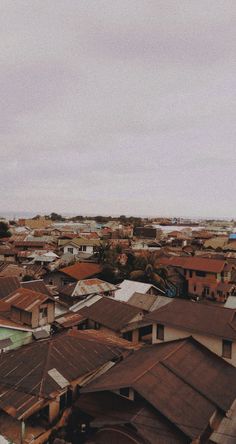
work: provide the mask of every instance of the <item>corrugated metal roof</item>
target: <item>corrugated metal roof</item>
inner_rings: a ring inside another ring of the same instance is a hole
[[[232,404],[236,396],[236,369],[217,356],[192,338],[188,338],[142,348],[136,352],[82,389],[82,393],[91,393],[96,391],[117,390],[123,387],[131,387],[136,391],[150,404],[187,436],[191,439],[197,438],[206,428],[213,414],[217,408],[226,413]]]
[[[115,299],[122,301],[127,302],[134,293],[140,293],[144,294],[148,292],[152,287],[157,289],[157,290],[161,292],[159,289],[151,284],[128,280],[124,280],[123,282],[119,284],[119,288],[116,293],[115,295]]]
[[[103,297],[96,302],[88,307],[84,307],[78,312],[89,319],[115,331],[120,331],[123,327],[134,319],[138,314],[142,315],[142,310],[139,308],[130,305],[126,303],[115,300],[110,298]]]
[[[60,269],[59,271],[67,275],[68,275],[74,279],[78,280],[82,280],[98,274],[101,273],[102,269],[101,265],[93,263],[85,263],[79,262],[81,263],[75,263],[74,265]]]
[[[79,324],[85,320],[86,320],[86,317],[85,317],[79,313],[73,313],[69,312],[71,313],[67,313],[55,319],[55,323],[56,323],[65,328],[69,328],[71,327]]]
[[[196,302],[178,299],[174,299],[172,303],[167,305],[147,314],[144,318],[145,321],[155,322],[180,328],[189,333],[196,333],[231,339],[236,339],[236,313],[229,309],[220,306],[203,304]]]
[[[0,278],[0,299],[1,299],[7,296],[15,290],[20,287],[20,282],[17,276],[10,276],[8,277],[4,277]]]
[[[98,294],[117,290],[117,286],[102,280],[95,278],[91,279],[82,280],[78,281],[71,295],[72,297],[85,296],[93,294]]]
[[[211,273],[220,273],[223,269],[225,265],[225,261],[220,259],[213,259],[194,256],[195,257],[172,257],[167,258],[167,257],[162,258],[158,258],[157,262],[162,265],[168,265],[185,269],[199,271],[203,271]]]
[[[139,293],[135,292],[128,301],[128,304],[139,308],[148,311],[152,311],[165,305],[173,301],[173,298],[169,298],[165,296],[158,295],[146,294]]]
[[[42,279],[38,279],[40,280],[35,280],[23,282],[21,282],[21,287],[35,291],[46,295],[51,296],[51,294],[49,290]]]
[[[8,296],[4,300],[6,303],[23,310],[31,312],[36,306],[40,305],[49,299],[53,300],[53,298],[47,295],[27,289],[23,288],[20,288]]]
[[[61,387],[60,383],[50,376],[49,371],[55,369],[65,379],[70,382],[98,370],[105,364],[120,357],[127,352],[125,345],[122,346],[119,338],[113,338],[113,343],[104,337],[95,339],[92,335],[86,334],[86,332],[70,331],[42,341],[34,342],[14,351],[0,355],[0,408],[13,416],[18,418],[30,416],[29,408],[38,403],[41,405],[53,395],[54,396],[61,391]],[[123,344],[127,341],[123,340]]]

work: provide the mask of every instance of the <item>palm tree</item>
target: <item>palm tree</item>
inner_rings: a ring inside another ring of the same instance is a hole
[[[156,259],[154,254],[150,253],[148,254],[134,259],[133,264],[133,268],[129,275],[129,279],[143,282],[150,283],[164,290],[165,286],[165,272],[163,268],[156,267]]]
[[[157,262],[156,254],[152,252],[148,252],[145,256],[137,257],[133,264],[134,267],[132,271],[130,272],[129,277],[131,280],[141,281],[140,282],[150,283],[154,285],[164,291],[168,296],[172,297],[176,296],[177,292],[176,287],[169,278],[169,270],[164,267],[160,267]]]

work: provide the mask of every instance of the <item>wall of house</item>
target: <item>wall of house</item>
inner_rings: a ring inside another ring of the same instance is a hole
[[[72,245],[68,245],[64,247],[64,254],[68,253],[72,253],[72,254],[76,255],[82,252],[90,254],[92,254],[94,250],[94,247],[89,245],[83,245],[81,249]],[[73,252],[69,250],[73,249]]]
[[[47,305],[48,309],[48,323],[50,323],[54,322],[55,316],[55,305],[52,301],[52,303],[48,303]]]
[[[32,324],[31,319],[31,313],[20,309],[12,306],[11,309],[11,319],[17,322],[20,322],[31,327]]]
[[[49,405],[49,423],[51,423],[59,416],[60,408],[60,400],[59,395],[55,400],[51,401]]]
[[[35,308],[32,313],[32,328],[36,328],[40,326],[43,326],[49,324],[53,322],[55,318],[55,314],[54,303],[46,303],[48,304],[43,304],[38,307]],[[40,318],[40,308],[41,308],[43,307],[47,308],[47,316],[41,319]]]
[[[193,336],[195,339],[215,353],[219,356],[222,357],[222,339],[217,337],[211,336],[202,335],[181,329],[176,328],[168,326],[164,326],[164,342],[183,338]],[[232,359],[224,358],[224,360],[228,362],[232,365],[236,367],[236,342],[232,342]],[[153,323],[152,343],[162,343],[163,341],[156,338],[157,332],[157,323]]]
[[[58,271],[53,272],[49,273],[43,277],[44,282],[45,284],[54,285],[58,287],[59,288],[64,285],[64,282],[75,282],[76,280],[70,277],[63,273]]]

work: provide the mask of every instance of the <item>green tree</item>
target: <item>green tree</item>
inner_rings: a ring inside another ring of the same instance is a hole
[[[0,224],[0,238],[9,237],[11,236],[11,234],[8,228],[9,228],[7,223],[1,221]]]

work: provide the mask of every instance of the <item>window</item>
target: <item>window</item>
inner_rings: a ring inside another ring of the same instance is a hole
[[[96,330],[100,329],[100,324],[97,322],[95,322],[95,328]]]
[[[196,276],[203,277],[207,276],[206,275],[206,273],[202,271],[196,271]]]
[[[47,307],[41,307],[40,310],[39,314],[40,318],[41,319],[42,319],[46,318],[48,313],[47,312]]]
[[[192,274],[193,276],[192,270],[190,270],[189,273],[190,278],[192,278]]]
[[[203,293],[205,296],[210,294],[210,288],[208,287],[204,287],[203,289]]]
[[[196,285],[194,285],[194,292],[196,292]]]
[[[222,357],[230,359],[232,358],[232,341],[223,339],[222,342]]]
[[[157,333],[156,335],[157,339],[162,340],[164,340],[164,325],[160,324],[157,324]]]
[[[74,251],[73,247],[68,247],[68,252],[73,254]]]

